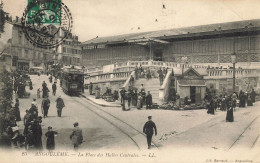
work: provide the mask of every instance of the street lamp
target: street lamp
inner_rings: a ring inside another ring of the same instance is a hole
[[[231,61],[233,65],[233,92],[235,92],[235,75],[236,71],[235,71],[236,57],[236,53],[235,52],[231,54]]]

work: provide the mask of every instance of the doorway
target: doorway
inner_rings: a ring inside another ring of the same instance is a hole
[[[190,95],[191,103],[195,103],[196,101],[196,87],[194,86],[190,86]]]
[[[163,53],[160,49],[159,51],[155,51],[154,54],[154,61],[163,61]]]

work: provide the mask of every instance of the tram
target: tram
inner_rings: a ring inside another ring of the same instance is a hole
[[[63,92],[69,95],[78,95],[83,92],[84,92],[84,71],[82,68],[75,66],[66,66],[61,69],[62,71],[60,81],[61,82],[60,84],[63,90]]]

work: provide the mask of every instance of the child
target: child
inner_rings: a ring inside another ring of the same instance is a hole
[[[37,98],[40,98],[41,96],[41,92],[40,88],[38,88],[37,93]]]
[[[46,148],[46,149],[50,150],[54,150],[55,149],[55,145],[54,136],[57,136],[57,132],[53,131],[52,132],[52,128],[50,125],[48,128],[48,132],[46,132],[45,136],[47,137]]]

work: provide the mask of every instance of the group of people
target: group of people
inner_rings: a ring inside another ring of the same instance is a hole
[[[206,93],[205,98],[204,98],[207,109],[207,113],[210,114],[215,114],[216,110],[218,109],[222,111],[227,111],[226,120],[228,122],[233,122],[234,120],[233,111],[234,111],[236,107],[240,107],[253,106],[254,101],[255,102],[256,93],[253,88],[252,91],[250,93],[244,92],[241,90],[238,95],[235,91],[234,93],[229,95],[225,95],[225,94],[217,96],[213,94],[209,91]]]
[[[151,79],[153,75],[152,74],[151,70],[149,68],[145,69],[144,69],[141,64],[138,68],[138,66],[135,67],[135,79],[138,80],[140,78],[146,78],[147,80]],[[163,69],[161,68],[160,67],[158,71],[157,71],[160,83],[161,86],[163,83],[163,81],[167,73],[168,70],[169,69],[164,67]],[[131,80],[130,81],[131,83]]]
[[[141,84],[141,89],[140,87],[139,94],[137,89],[133,89],[133,87],[129,87],[128,91],[125,90],[125,88],[122,88],[120,92],[121,100],[122,109],[123,111],[130,110],[132,105],[133,106],[135,107],[139,110],[141,110],[142,109],[144,105],[146,105],[146,109],[151,109],[152,107],[152,96],[150,92],[151,91],[147,91],[147,95],[146,93],[143,84]],[[128,107],[126,110],[126,103]]]
[[[1,141],[0,143],[2,147],[11,148],[19,148],[24,147],[28,150],[34,149],[37,150],[43,150],[42,136],[43,132],[42,131],[42,127],[41,122],[42,124],[43,118],[48,118],[48,111],[50,107],[51,103],[48,92],[49,90],[46,83],[44,81],[42,84],[42,88],[43,92],[41,97],[40,93],[38,88],[37,93],[37,97],[39,98],[43,97],[41,105],[41,109],[43,117],[40,114],[36,98],[34,97],[30,107],[25,111],[27,113],[24,115],[23,122],[24,128],[23,133],[20,133],[19,126],[18,128],[17,122],[22,120],[21,118],[19,106],[20,107],[19,98],[15,98],[15,105],[6,110],[6,113],[1,113],[0,116]],[[73,124],[74,126],[73,132],[70,136],[71,140],[74,144],[74,148],[77,149],[79,145],[83,142],[82,130],[78,126],[77,122]],[[49,126],[48,130],[45,134],[47,139],[46,144],[46,149],[51,150],[55,150],[55,143],[54,138],[58,133],[55,131],[53,131],[51,126]],[[59,96],[56,100],[56,104],[57,112],[58,117],[61,117],[62,110],[65,106],[63,99]],[[55,96],[56,92],[56,81],[52,84],[53,96]],[[17,89],[14,89],[15,93],[18,93]],[[17,81],[20,80],[18,75]],[[32,88],[32,82],[30,85]],[[15,81],[14,86],[15,88]],[[49,81],[52,82],[52,80]]]

